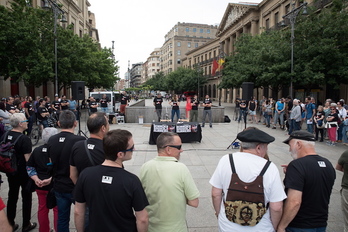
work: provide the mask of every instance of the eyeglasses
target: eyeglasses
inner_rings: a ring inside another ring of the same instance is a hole
[[[23,120],[25,121],[21,121],[21,123],[26,122],[28,122],[28,120]]]
[[[128,152],[133,152],[134,150],[134,143],[133,146],[130,148],[126,150],[120,151],[125,153]]]
[[[181,150],[182,146],[183,145],[167,145],[162,148],[168,147],[172,147],[175,148],[179,150]]]

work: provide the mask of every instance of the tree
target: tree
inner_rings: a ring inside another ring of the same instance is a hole
[[[197,90],[198,85],[200,86],[204,85],[207,81],[207,80],[202,74],[202,70],[196,69],[191,69],[179,67],[176,71],[169,73],[166,77],[166,81],[165,81],[168,90],[172,90],[175,92],[193,91]]]
[[[168,90],[166,85],[165,84],[165,76],[163,72],[159,72],[155,74],[155,76],[145,82],[144,85],[151,86],[153,90]]]

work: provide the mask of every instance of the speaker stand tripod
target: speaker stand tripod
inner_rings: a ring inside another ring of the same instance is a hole
[[[77,111],[77,113],[79,117],[78,123],[78,127],[79,129],[77,134],[80,136],[81,136],[81,134],[86,138],[88,138],[86,134],[81,130],[81,120],[82,116],[81,118],[82,115],[80,113],[80,107],[79,100],[77,100],[78,104]]]

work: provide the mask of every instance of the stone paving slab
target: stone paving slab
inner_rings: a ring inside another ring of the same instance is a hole
[[[235,121],[231,121],[231,123],[219,123],[213,124],[213,128],[206,127],[202,128],[202,139],[201,143],[184,143],[183,146],[184,151],[181,155],[181,161],[187,165],[201,194],[199,208],[187,207],[187,221],[189,232],[213,232],[218,231],[217,226],[217,222],[211,202],[211,188],[209,180],[214,171],[219,160],[223,155],[237,151],[233,149],[226,149],[236,137],[237,133],[244,129],[244,124],[240,124]],[[125,169],[139,176],[140,168],[143,163],[153,158],[157,155],[156,146],[148,144],[151,124],[144,124],[140,125],[135,123],[131,124],[123,124],[111,125],[110,129],[124,129],[128,130],[132,133],[135,144],[135,150],[133,154],[133,159],[124,163]],[[269,145],[268,153],[271,159],[276,165],[280,172],[281,178],[285,178],[280,165],[289,163],[291,159],[288,146],[281,142],[287,138],[286,132],[279,129],[273,130],[261,124],[249,124],[246,126],[254,126],[265,131],[276,138],[275,142]],[[343,232],[343,219],[341,211],[340,192],[340,185],[343,173],[336,171],[337,176],[331,198],[327,232]],[[338,159],[346,147],[340,144],[334,147],[318,142],[316,145],[316,149],[319,154],[329,159],[335,167]],[[6,176],[2,175],[4,179],[4,183],[1,188],[0,195],[6,203],[7,199],[8,186]],[[32,220],[37,222],[37,197],[34,192],[33,197]],[[222,103],[225,108],[225,114],[232,118],[234,110],[232,104],[226,103]],[[21,199],[18,200],[16,223],[21,223]],[[73,212],[73,205],[70,224],[71,231],[74,231]],[[86,130],[85,123],[81,122],[81,129]],[[147,100],[146,104],[152,106],[152,100]],[[36,228],[34,232],[39,231]],[[217,105],[219,103],[213,102]]]

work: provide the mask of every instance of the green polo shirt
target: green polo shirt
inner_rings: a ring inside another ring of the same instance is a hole
[[[348,150],[344,152],[343,152],[341,156],[338,161],[338,164],[343,166],[344,170],[344,172],[341,185],[343,189],[348,189]]]
[[[155,158],[145,163],[142,167],[140,173],[140,178],[150,205],[146,207],[149,214],[149,231],[154,232],[172,232],[188,232],[185,218],[186,216],[186,208],[187,200],[193,200],[199,197],[200,194],[188,169],[185,165],[173,157],[158,156]]]

